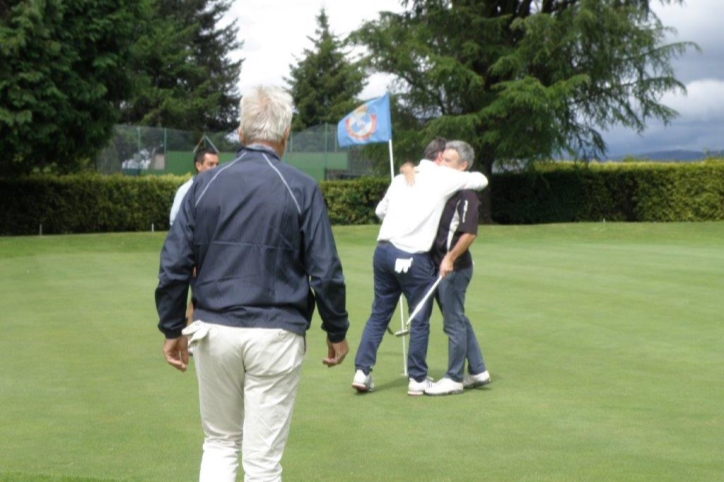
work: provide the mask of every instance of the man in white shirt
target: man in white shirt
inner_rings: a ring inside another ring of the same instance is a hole
[[[219,164],[219,159],[218,154],[214,150],[207,148],[200,148],[195,152],[194,161],[194,165],[198,174],[215,167]],[[175,195],[170,214],[169,221],[169,226],[173,225],[173,223],[178,213],[185,196],[193,182],[194,178],[193,177],[179,187]]]
[[[436,139],[427,146],[413,185],[408,185],[403,175],[396,176],[382,201],[377,206],[376,213],[383,221],[379,232],[373,261],[374,279],[374,300],[370,317],[365,326],[355,360],[356,370],[352,386],[360,392],[372,391],[374,387],[371,372],[376,360],[377,351],[393,314],[400,296],[404,294],[410,309],[415,308],[434,283],[437,269],[430,257],[429,253],[436,235],[441,214],[446,201],[460,189],[482,190],[488,182],[483,173],[459,171],[436,165],[434,161],[440,157],[445,147],[445,139]],[[429,334],[430,300],[411,325],[408,364],[409,379],[408,394],[412,396],[422,395],[428,386],[426,357]]]

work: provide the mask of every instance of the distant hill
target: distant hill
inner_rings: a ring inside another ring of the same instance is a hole
[[[615,156],[611,156],[609,160],[620,161],[624,159],[632,159],[656,161],[662,161],[681,162],[703,160],[709,157],[714,157],[719,158],[724,157],[724,150],[703,151],[681,150],[668,150],[666,151],[659,151],[635,154],[631,154]]]

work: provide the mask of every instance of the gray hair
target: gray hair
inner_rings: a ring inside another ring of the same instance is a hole
[[[445,149],[450,149],[455,151],[459,154],[460,162],[467,162],[466,170],[471,170],[474,160],[475,156],[475,152],[471,145],[466,142],[459,140],[453,140],[446,143]]]
[[[255,86],[249,93],[243,96],[240,102],[240,123],[239,130],[243,134],[246,145],[261,141],[277,143],[284,141],[284,136],[291,124],[293,108],[293,100],[290,94],[281,88],[274,86]]]

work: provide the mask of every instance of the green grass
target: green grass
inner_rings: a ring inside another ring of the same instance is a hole
[[[371,259],[377,227],[369,226],[334,229],[347,280],[351,354],[342,367],[328,369],[321,364],[325,346],[317,319],[309,333],[307,355],[290,437],[283,461],[285,481],[722,481],[724,472],[724,223],[658,224],[602,224],[484,227],[472,251],[477,265],[466,303],[494,381],[488,387],[449,397],[408,397],[402,371],[401,340],[388,335],[382,343],[375,372],[377,391],[359,396],[350,388],[354,354],[372,299]],[[163,233],[0,238],[0,292],[2,296],[0,351],[0,482],[196,481],[202,441],[194,369],[183,375],[164,364],[153,298]],[[443,374],[448,356],[439,313],[434,312],[428,362],[435,379]]]

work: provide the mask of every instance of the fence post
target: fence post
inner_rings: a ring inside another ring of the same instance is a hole
[[[329,124],[325,122],[324,127],[325,125],[324,134],[324,179],[327,180],[328,162],[328,126]]]

